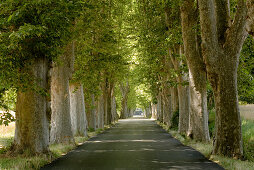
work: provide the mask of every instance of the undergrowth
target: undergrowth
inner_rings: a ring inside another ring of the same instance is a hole
[[[70,151],[76,148],[77,146],[82,144],[90,138],[95,136],[98,134],[102,133],[104,130],[109,128],[109,126],[107,126],[103,129],[99,129],[88,131],[87,137],[83,137],[81,136],[75,137],[75,144],[54,144],[49,146],[50,154],[48,155],[41,155],[37,156],[29,157],[22,155],[13,156],[6,154],[12,144],[13,140],[15,126],[11,125],[8,127],[4,127],[0,126],[0,169],[18,169],[22,170],[39,169],[46,164],[47,164],[60,157],[66,154]]]
[[[254,164],[254,120],[249,120],[242,118],[242,126],[243,148],[245,161],[238,160],[231,158],[226,157],[224,156],[212,155],[213,146],[212,142],[205,143],[203,142],[199,142],[191,139],[178,133],[177,129],[175,127],[170,129],[165,125],[161,123],[158,122],[164,129],[168,131],[171,135],[177,139],[182,143],[195,149],[200,152],[206,157],[211,160],[219,164],[225,168],[225,169],[232,170],[253,170]],[[209,114],[209,128],[210,136],[214,136],[215,116],[215,111],[211,110]]]

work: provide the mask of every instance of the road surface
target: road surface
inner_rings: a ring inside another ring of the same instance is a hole
[[[162,169],[191,169],[196,170],[201,169],[205,170],[212,169],[224,169],[217,164],[208,160],[199,152],[187,146],[182,145],[178,140],[174,139],[171,135],[167,133],[152,120],[138,118],[134,119],[121,120],[115,126],[96,137],[92,138],[81,146],[42,168],[44,170],[91,170],[89,169],[98,170],[144,170],[155,169],[153,170]]]

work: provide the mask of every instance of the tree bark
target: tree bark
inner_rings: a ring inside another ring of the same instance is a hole
[[[157,105],[156,104],[152,104],[152,117],[153,119],[157,119]]]
[[[98,121],[97,125],[98,123],[98,128],[103,129],[104,127],[104,99],[103,95],[104,94],[100,95],[97,101],[97,113],[98,119],[97,123]]]
[[[118,117],[116,107],[116,101],[114,93],[114,88],[112,91],[111,101],[112,100],[111,104],[112,118],[112,122],[116,122],[118,119]]]
[[[113,115],[112,114],[112,97],[113,83],[109,82],[107,82],[107,87],[106,85],[107,89],[107,125],[110,125],[112,122]]]
[[[120,87],[122,94],[122,108],[120,117],[121,119],[125,119],[128,118],[128,107],[127,103],[128,99],[129,88],[129,84],[127,81],[126,85],[122,84],[121,83]]]
[[[226,156],[239,158],[242,157],[243,151],[242,146],[241,127],[241,123],[238,104],[237,87],[237,70],[241,48],[247,35],[246,28],[246,22],[247,14],[245,0],[238,0],[238,8],[234,19],[232,23],[228,20],[223,20],[219,22],[225,22],[219,24],[215,17],[226,16],[229,11],[217,10],[221,8],[226,8],[216,1],[215,4],[210,1],[203,0],[199,0],[199,6],[201,26],[202,46],[202,51],[206,65],[209,80],[210,80],[214,93],[215,99],[216,116],[215,133],[215,142],[213,152],[215,154],[221,154]],[[227,27],[224,32],[217,32],[217,30],[222,30],[222,27]],[[224,34],[224,37],[218,36]]]
[[[16,108],[16,117],[14,145],[14,152],[23,153],[28,150],[31,155],[44,153],[48,153],[49,137],[49,124],[46,113],[47,109],[47,104],[46,95],[39,94],[38,91],[33,90],[29,89],[26,91],[18,91],[17,101]],[[32,61],[31,64],[26,66],[25,69],[27,69],[30,76],[36,79],[32,82],[38,86],[37,88],[41,88],[46,91],[47,85],[47,78],[48,66],[46,58],[37,58]]]
[[[166,85],[164,85],[163,92],[162,100],[163,108],[163,123],[167,125],[167,126],[171,125],[171,120],[172,116],[171,105],[170,87],[169,87]]]
[[[176,55],[171,53],[179,53],[179,55],[183,55],[182,52],[182,47],[179,48],[179,47],[169,51],[171,60],[175,71],[179,73],[180,74],[176,77],[178,85],[177,85],[179,104],[179,122],[178,129],[179,133],[186,134],[186,136],[189,128],[189,121],[190,103],[189,86],[184,84],[189,81],[188,78],[188,74],[180,70],[180,69],[183,65],[183,61],[179,61],[179,59],[174,56]]]
[[[85,109],[84,97],[83,86],[80,84],[72,83],[74,84],[70,84],[69,92],[70,94],[70,111],[72,127],[72,131],[74,136],[87,136],[87,123]]]
[[[172,102],[171,108],[172,106],[172,112],[173,114],[178,111],[179,111],[179,105],[178,92],[177,87],[171,87],[170,91],[171,89],[171,102],[172,100],[171,104]]]
[[[247,24],[246,28],[249,34],[254,38],[254,4],[253,0],[247,0],[247,7],[248,11],[247,16]]]
[[[206,80],[206,68],[200,52],[200,47],[197,35],[197,31],[193,28],[197,26],[197,19],[198,13],[193,0],[185,0],[181,7],[181,18],[183,37],[185,54],[187,62],[189,69],[189,78],[190,100],[190,118],[188,135],[199,141],[209,141],[210,139],[209,135],[208,120],[207,97]]]
[[[178,89],[179,107],[179,119],[178,132],[183,134],[187,134],[189,127],[189,122],[190,102],[189,90],[189,86],[185,85],[178,84]],[[178,78],[182,80],[179,80],[180,82],[185,81],[189,78],[184,77],[182,78]]]
[[[72,131],[71,122],[70,111],[70,107],[69,84],[69,80],[71,76],[71,71],[73,70],[74,48],[74,44],[70,43],[65,50],[65,53],[58,59],[60,59],[60,63],[54,63],[53,65],[51,83],[51,102],[52,114],[51,119],[50,142],[52,143],[74,143],[74,139]]]
[[[163,110],[162,101],[162,97],[160,93],[157,98],[157,120],[160,120],[158,121],[163,122],[163,111],[162,108]]]
[[[94,94],[91,94],[90,97],[90,101],[87,101],[86,104],[87,107],[86,111],[87,109],[86,114],[87,118],[88,126],[90,129],[96,130],[97,126],[96,115],[96,107],[95,98]]]

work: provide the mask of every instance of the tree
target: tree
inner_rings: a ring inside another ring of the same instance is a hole
[[[196,6],[195,1],[191,0],[187,0],[182,3],[181,9],[181,16],[182,34],[184,45],[184,50],[189,70],[189,76],[190,98],[190,114],[189,135],[193,136],[193,138],[204,141],[209,141],[210,139],[209,135],[208,120],[207,97],[207,89],[206,68],[200,50],[200,42],[197,30],[198,26],[198,12]]]
[[[243,49],[242,49],[239,61],[238,76],[237,80],[238,90],[239,99],[241,102],[248,103],[254,103],[254,58],[254,42],[253,38],[249,36],[246,40],[243,46]]]
[[[211,83],[214,92],[216,113],[215,136],[215,140],[213,152],[215,154],[222,154],[227,156],[240,158],[243,153],[242,146],[241,123],[238,104],[237,87],[237,70],[240,52],[245,39],[247,35],[247,33],[245,29],[247,12],[244,0],[239,0],[237,4],[238,8],[232,23],[229,1],[222,1],[216,0],[215,2],[203,0],[199,0],[200,23],[201,27],[202,47],[202,53],[205,61],[208,78]]]
[[[17,89],[17,108],[16,131],[13,150],[21,153],[28,149],[30,154],[34,154],[47,152],[48,148],[49,130],[47,114],[47,97],[48,85],[48,68],[52,59],[57,57],[62,52],[61,48],[67,43],[70,37],[71,33],[69,29],[71,28],[73,19],[77,16],[77,10],[81,4],[77,1],[17,1],[4,0],[1,3],[0,21],[1,19],[0,29],[1,33],[0,44],[0,61],[1,73],[0,78],[1,86],[8,88],[13,88]]]
[[[18,91],[16,109],[16,122],[15,135],[13,147],[14,151],[18,153],[23,153],[27,150],[29,154],[48,153],[49,137],[49,124],[46,113],[47,107],[47,100],[45,94],[40,94],[30,89],[25,91]],[[28,62],[25,66],[26,71],[29,75],[33,76],[42,81],[38,81],[34,80],[33,83],[36,83],[41,89],[46,89],[47,85],[47,75],[48,65],[46,57],[41,59],[37,59],[28,64]]]
[[[87,120],[86,116],[84,98],[83,85],[74,83],[72,84],[71,84],[69,89],[70,97],[70,114],[71,118],[72,132],[74,136],[87,136]]]
[[[71,77],[72,70],[74,58],[74,45],[75,44],[71,43],[66,46],[65,52],[59,59],[59,63],[54,63],[53,65],[51,81],[51,105],[52,113],[51,118],[50,141],[52,143],[73,143],[74,139],[72,131],[70,109],[70,106],[69,81]]]

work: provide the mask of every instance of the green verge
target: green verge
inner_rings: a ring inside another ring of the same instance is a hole
[[[212,142],[207,143],[201,142],[196,141],[186,137],[178,133],[177,130],[167,129],[169,128],[165,125],[157,121],[158,124],[175,138],[185,145],[189,146],[200,152],[206,157],[210,160],[217,163],[223,167],[227,170],[253,170],[254,164],[253,157],[254,159],[254,121],[250,120],[243,120],[242,123],[243,144],[244,152],[244,157],[248,160],[244,161],[238,160],[232,158],[224,157],[226,156],[211,155],[213,147]]]
[[[75,137],[75,144],[54,144],[49,146],[50,151],[52,155],[44,155],[31,157],[27,157],[23,155],[15,156],[13,156],[6,154],[8,151],[13,141],[13,137],[14,133],[10,135],[5,136],[7,135],[0,134],[0,169],[23,169],[30,170],[39,169],[43,166],[62,156],[66,154],[77,147],[77,146],[82,144],[88,140],[89,139],[103,132],[107,129],[111,127],[107,126],[103,129],[98,129],[94,131],[88,131],[88,136],[86,137],[80,137],[82,136]]]

